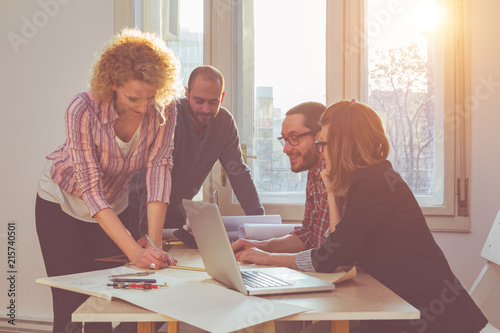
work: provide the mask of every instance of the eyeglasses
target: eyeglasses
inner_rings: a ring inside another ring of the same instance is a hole
[[[324,151],[324,148],[327,144],[327,142],[324,142],[320,140],[316,140],[318,141],[315,141],[315,145],[318,152],[321,153]]]
[[[313,133],[313,131],[309,131],[301,134],[294,134],[290,135],[287,137],[282,136],[277,138],[278,140],[284,148],[286,142],[287,142],[292,146],[297,146],[299,143],[299,138]]]

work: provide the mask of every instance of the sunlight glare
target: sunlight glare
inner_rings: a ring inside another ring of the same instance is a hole
[[[418,30],[423,33],[428,32],[434,30],[437,24],[441,21],[443,17],[443,13],[437,5],[434,0],[423,0],[418,2],[418,5],[415,6],[413,16],[412,14],[413,22],[413,26]]]
[[[179,4],[180,12],[180,17],[182,21],[183,26],[187,27],[188,31],[194,33],[203,33],[203,6],[200,2],[200,0],[184,0]]]

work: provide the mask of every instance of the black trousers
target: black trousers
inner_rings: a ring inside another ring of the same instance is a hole
[[[122,252],[97,223],[85,222],[72,217],[62,211],[60,205],[44,200],[37,195],[35,211],[36,228],[41,248],[47,274],[49,277],[54,276],[78,273],[121,266],[121,263],[103,262],[94,259],[121,254]],[[71,315],[89,296],[56,288],[52,288],[54,322],[53,333],[76,333],[81,332],[81,323],[71,323]],[[95,323],[86,325],[86,332],[111,332],[111,323]],[[125,220],[126,211],[118,217]]]

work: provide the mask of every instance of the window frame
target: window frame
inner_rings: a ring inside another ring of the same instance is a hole
[[[470,131],[470,98],[471,94],[470,83],[470,0],[444,0],[448,11],[453,13],[452,18],[446,23],[444,59],[453,59],[453,61],[444,61],[445,82],[444,101],[444,122],[445,128],[442,134],[445,148],[444,155],[445,172],[444,187],[444,205],[421,207],[430,228],[434,231],[448,231],[465,232],[470,231],[469,203],[470,199]],[[363,35],[366,9],[366,0],[327,2],[327,14],[330,19],[327,22],[327,59],[332,59],[327,65],[327,99],[328,105],[340,99],[352,99],[367,101],[367,85],[362,83],[362,78],[368,76],[366,44]]]
[[[471,31],[470,18],[471,0],[442,0],[446,4],[449,13],[453,13],[446,26],[446,40],[444,60],[445,80],[444,102],[445,106],[444,118],[445,126],[443,137],[445,145],[445,193],[444,206],[421,207],[431,231],[469,232],[471,228],[470,215],[470,181],[471,177],[470,156],[471,147],[470,118],[472,96],[470,70]],[[341,1],[327,1],[326,78],[327,106],[340,99],[354,99],[363,101],[368,94],[366,87],[362,83],[362,77],[367,75],[367,56],[363,46],[364,41],[361,33],[364,29],[366,0],[345,0]],[[205,11],[204,62],[220,69],[225,75],[227,89],[223,106],[231,110],[235,96],[232,91],[234,74],[233,65],[236,60],[233,45],[234,6],[248,6],[253,0],[204,0]],[[222,215],[239,215],[244,214],[238,204],[232,204],[232,192],[229,182],[225,182],[223,172],[218,162],[204,184],[203,195],[205,201],[213,201],[213,191],[218,189],[218,198]],[[281,214],[284,221],[296,222],[302,220],[304,205],[290,205],[266,204],[266,214]],[[115,0],[115,32],[123,26],[131,26],[133,13],[133,0],[127,1]]]

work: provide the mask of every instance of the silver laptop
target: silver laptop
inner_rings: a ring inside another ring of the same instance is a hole
[[[288,268],[276,267],[248,269],[240,270],[229,241],[218,207],[214,204],[183,199],[183,205],[191,226],[201,256],[208,274],[215,279],[233,289],[247,295],[261,295],[333,290],[335,285]]]

